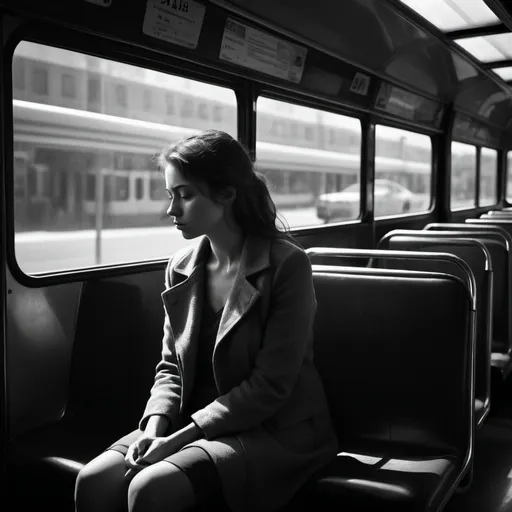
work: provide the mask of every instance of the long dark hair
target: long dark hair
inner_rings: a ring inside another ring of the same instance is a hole
[[[212,201],[228,187],[233,187],[237,193],[232,206],[234,219],[244,233],[270,238],[285,238],[297,245],[290,233],[287,224],[277,214],[276,207],[272,199],[264,177],[261,173],[255,171],[253,163],[246,148],[226,132],[214,130],[208,130],[183,139],[163,150],[158,157],[159,168],[164,171],[168,164],[176,165],[185,179],[194,182],[207,184]],[[282,229],[276,227],[276,219],[281,223]]]

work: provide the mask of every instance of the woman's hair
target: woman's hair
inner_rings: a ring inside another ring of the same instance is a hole
[[[163,171],[170,164],[176,165],[185,179],[197,183],[207,185],[212,201],[229,187],[233,187],[237,193],[232,205],[233,216],[236,222],[245,233],[271,238],[285,238],[297,244],[289,232],[288,226],[279,218],[283,230],[276,226],[277,213],[275,205],[271,197],[264,176],[255,171],[253,163],[246,149],[236,140],[225,132],[214,130],[208,130],[183,139],[165,149],[158,157],[159,168]]]

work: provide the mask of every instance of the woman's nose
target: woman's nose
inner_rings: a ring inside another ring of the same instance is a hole
[[[172,201],[168,209],[167,210],[167,215],[170,216],[179,216],[180,211],[176,203]]]

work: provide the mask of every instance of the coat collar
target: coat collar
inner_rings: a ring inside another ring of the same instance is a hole
[[[247,235],[244,241],[238,274],[240,276],[248,276],[256,273],[266,268],[270,265],[270,250],[271,240],[264,238],[251,235]],[[203,237],[199,244],[180,258],[173,266],[173,271],[189,278],[197,268],[205,264],[210,251],[210,244],[207,237]]]

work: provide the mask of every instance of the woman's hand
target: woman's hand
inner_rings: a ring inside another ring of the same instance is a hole
[[[140,466],[144,467],[158,462],[180,450],[183,446],[176,437],[174,434],[168,437],[161,437],[154,439],[145,452],[142,457],[139,457],[136,462]]]
[[[148,464],[139,462],[141,458],[157,437],[147,433],[143,433],[135,442],[130,445],[125,457],[125,462],[129,469],[125,474],[125,478],[130,479]]]
[[[134,443],[129,448],[125,459],[129,468],[124,477],[130,479],[139,471],[145,467],[160,461],[169,456],[177,452],[186,445],[202,437],[202,432],[195,424],[191,424],[167,437],[157,437],[144,434]]]

